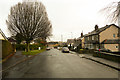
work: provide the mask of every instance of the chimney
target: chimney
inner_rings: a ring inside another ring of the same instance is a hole
[[[83,37],[83,31],[81,34],[81,37]]]
[[[95,25],[95,31],[98,30],[98,25]]]

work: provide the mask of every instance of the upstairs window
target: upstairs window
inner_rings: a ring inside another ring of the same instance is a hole
[[[114,39],[115,38],[115,34],[113,34]]]

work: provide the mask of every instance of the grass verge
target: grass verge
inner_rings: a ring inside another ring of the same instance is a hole
[[[32,50],[28,52],[22,52],[23,55],[35,55],[44,51],[46,50],[44,49],[40,49],[42,50]]]

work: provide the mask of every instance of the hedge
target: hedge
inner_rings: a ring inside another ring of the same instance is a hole
[[[41,47],[41,50],[44,46],[41,44],[32,44],[28,47],[30,47],[30,50],[38,50],[38,47]],[[26,44],[16,44],[16,50],[25,50],[26,48]]]
[[[40,44],[33,44],[31,45],[30,46],[30,50],[38,50],[38,47],[41,47],[42,50],[43,46]]]
[[[5,40],[2,40],[2,59],[3,59],[14,52],[14,50],[13,45],[9,42]]]
[[[78,53],[83,54],[93,54],[95,50],[93,49],[80,49],[78,52]]]
[[[16,44],[16,50],[25,50],[26,46],[25,44]]]

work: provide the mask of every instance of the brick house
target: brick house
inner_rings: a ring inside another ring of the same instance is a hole
[[[76,47],[80,46],[80,48],[84,48],[84,43],[83,45],[84,41],[83,32],[82,32],[80,37],[76,39],[74,39],[74,46]]]
[[[107,25],[101,28],[97,28],[99,27],[96,25],[95,26],[95,30],[94,30],[91,32],[85,35],[84,36],[84,43],[83,43],[85,48],[94,49],[108,49],[114,52],[116,52],[120,51],[120,27],[119,27],[114,24],[110,24],[112,25]]]

